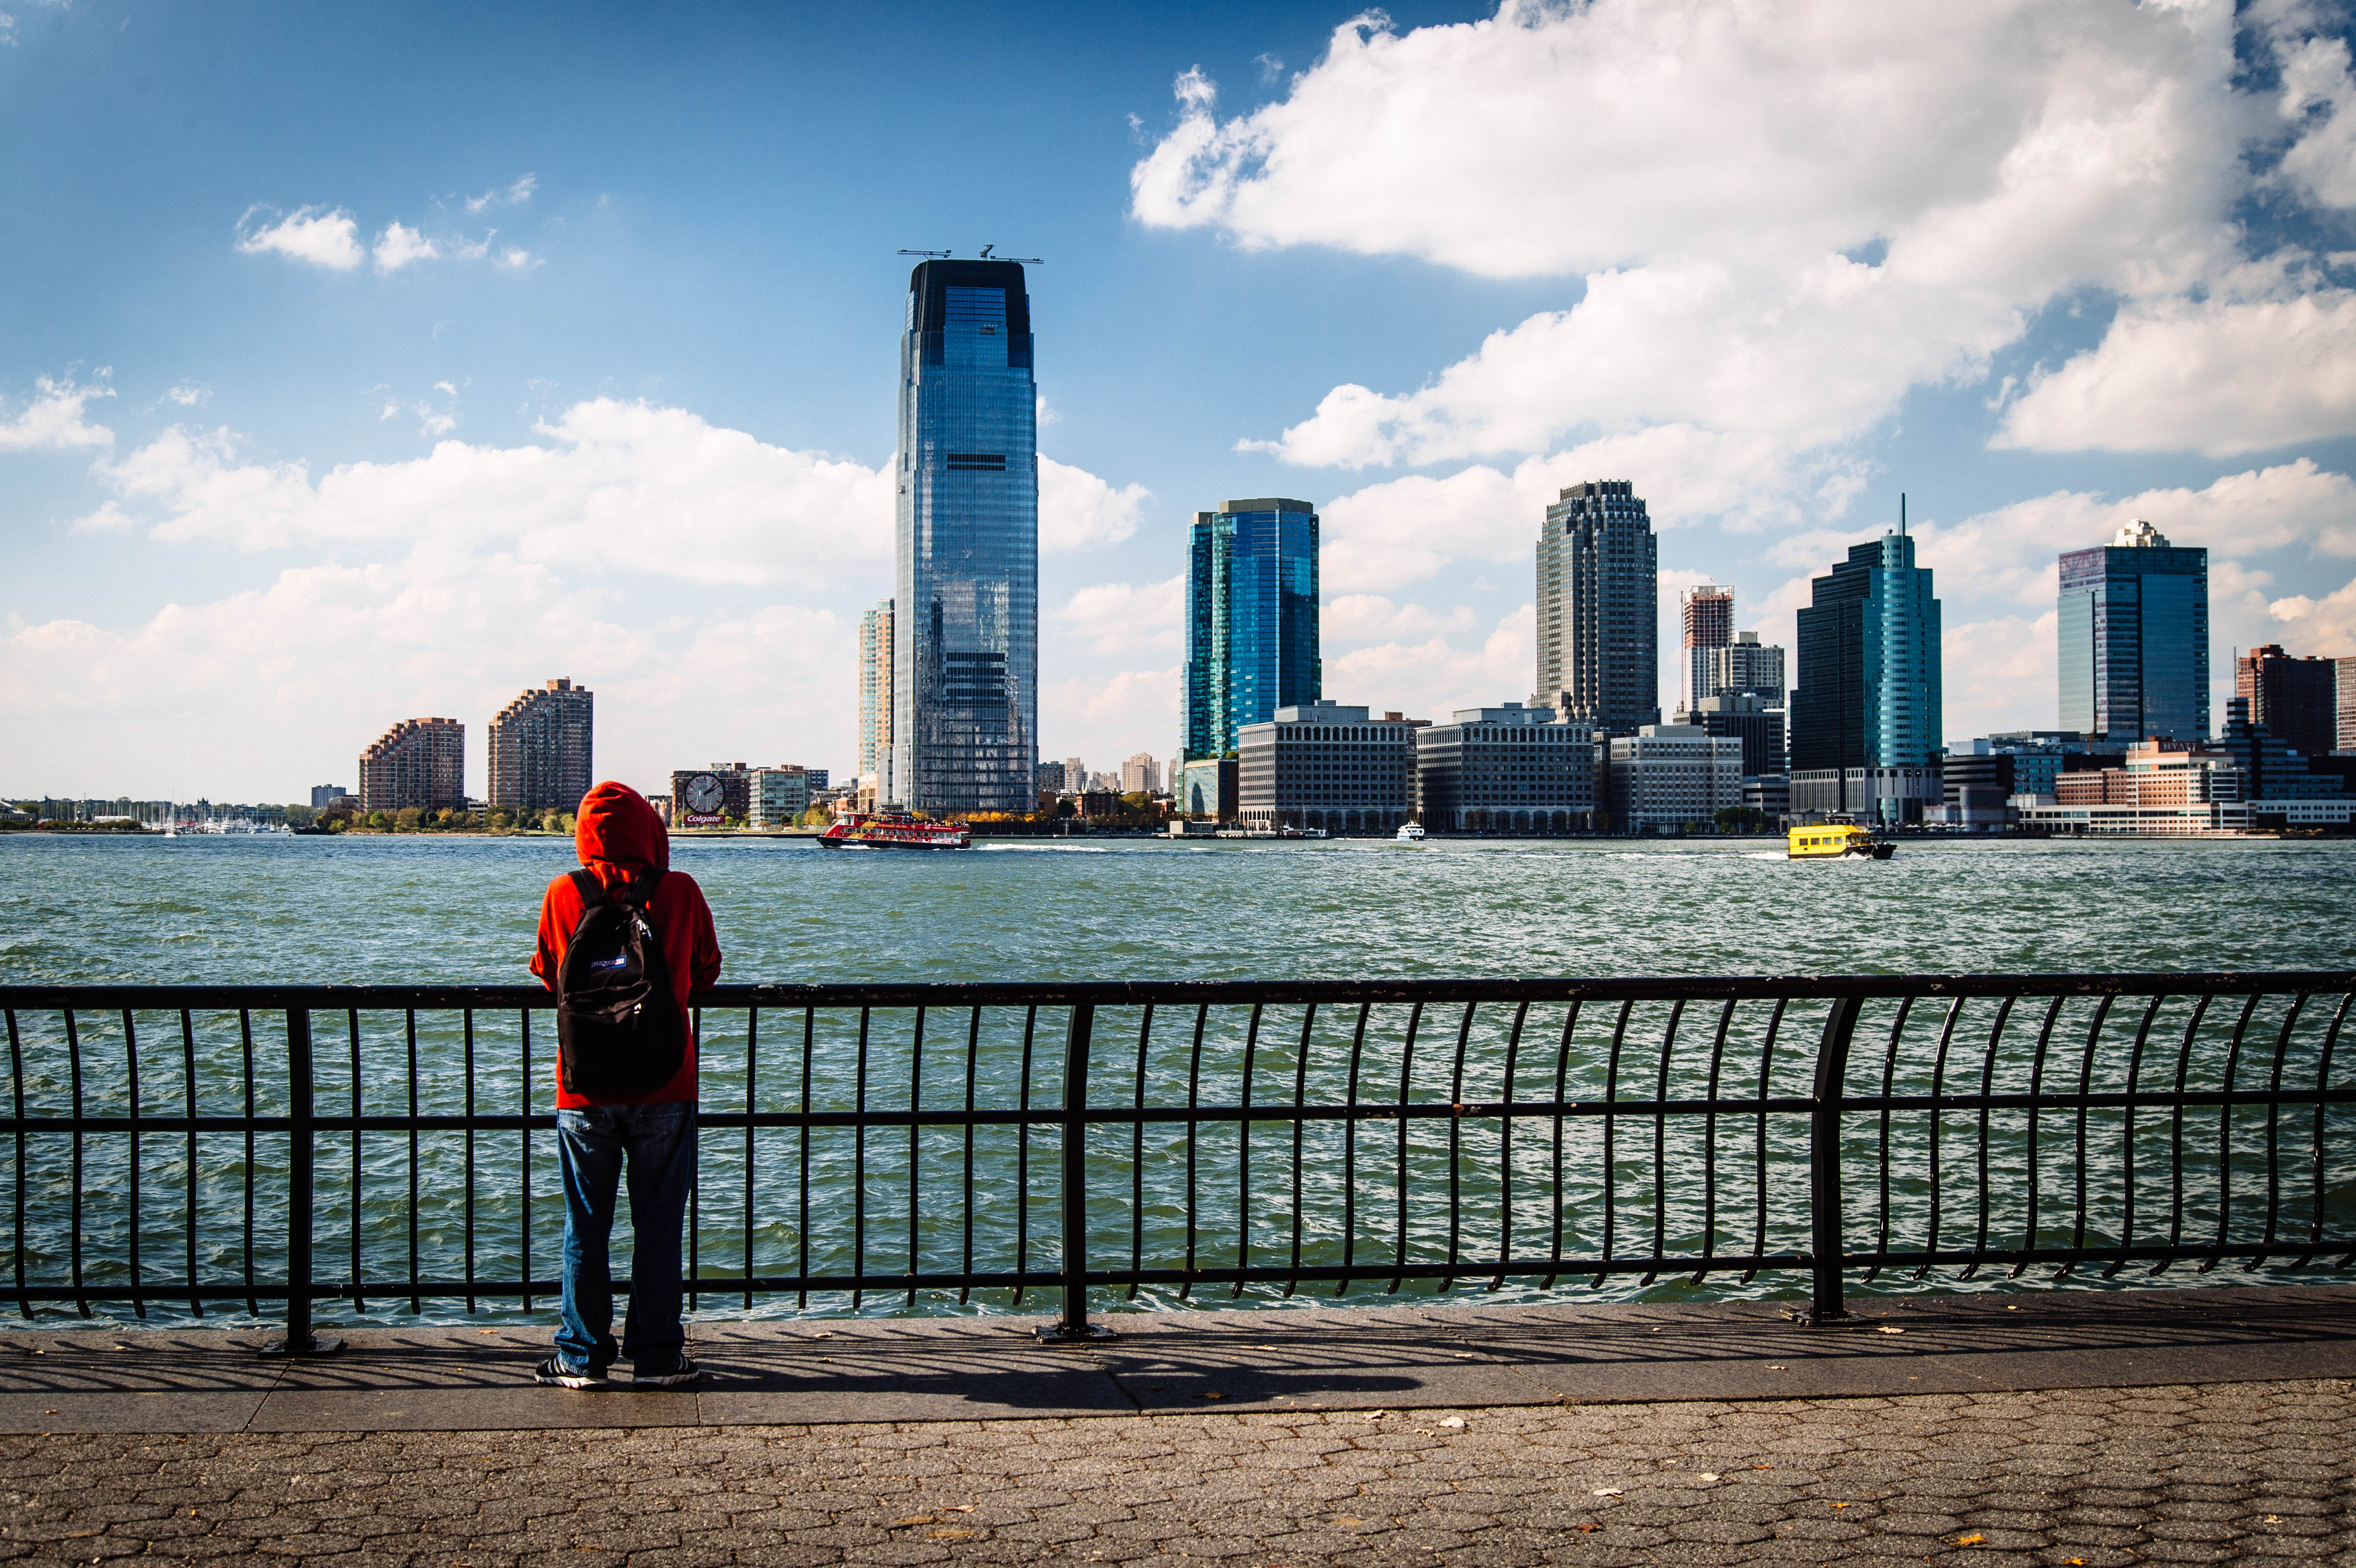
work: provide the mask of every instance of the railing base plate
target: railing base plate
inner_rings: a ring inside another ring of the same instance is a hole
[[[289,1358],[319,1357],[336,1354],[344,1349],[345,1343],[343,1339],[312,1335],[298,1339],[282,1339],[270,1341],[262,1347],[258,1353],[265,1358]]]
[[[1107,1341],[1119,1338],[1114,1330],[1100,1324],[1091,1323],[1076,1331],[1062,1324],[1043,1327],[1036,1333],[1041,1343],[1051,1345],[1069,1345]]]

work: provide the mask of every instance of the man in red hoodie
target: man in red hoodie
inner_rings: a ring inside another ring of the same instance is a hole
[[[642,903],[660,946],[686,1035],[683,1062],[671,1080],[654,1092],[615,1104],[594,1104],[558,1085],[559,1148],[566,1210],[562,1258],[562,1318],[553,1355],[535,1370],[538,1382],[576,1389],[604,1388],[618,1349],[610,1333],[613,1304],[608,1245],[618,1186],[626,1165],[634,1241],[629,1306],[618,1355],[632,1360],[634,1383],[660,1386],[695,1382],[700,1374],[686,1354],[681,1316],[681,1222],[697,1168],[697,1058],[689,999],[718,979],[722,960],[710,908],[692,878],[669,869],[668,831],[645,797],[622,784],[597,784],[579,805],[575,833],[577,858],[606,893]],[[533,973],[555,991],[568,946],[592,903],[571,874],[553,879],[543,894]]]

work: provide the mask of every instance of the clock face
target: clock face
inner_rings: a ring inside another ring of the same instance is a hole
[[[724,796],[722,783],[711,773],[698,774],[688,782],[685,793],[687,807],[695,815],[710,815],[720,811]]]

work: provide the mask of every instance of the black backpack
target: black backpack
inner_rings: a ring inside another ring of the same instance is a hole
[[[570,874],[586,905],[560,966],[557,1006],[560,1083],[565,1091],[598,1104],[635,1099],[661,1089],[680,1071],[686,1052],[686,1030],[667,960],[647,911],[663,872],[610,891],[588,870]]]

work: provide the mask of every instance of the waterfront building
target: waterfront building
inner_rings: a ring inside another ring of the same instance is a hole
[[[309,805],[316,810],[332,808],[344,797],[352,793],[344,786],[329,784],[309,786]]]
[[[1676,717],[1676,724],[1699,726],[1710,734],[1736,739],[1742,744],[1743,772],[1748,775],[1783,773],[1786,768],[1785,714],[1753,694],[1722,691],[1704,698],[1694,708],[1679,709]]]
[[[793,827],[810,805],[814,794],[826,788],[822,775],[796,764],[785,764],[773,768],[750,769],[745,777],[746,825],[755,828],[777,829]]]
[[[2062,728],[2126,741],[2160,736],[2196,741],[2208,735],[2210,720],[2208,561],[2206,548],[2175,548],[2146,520],[2122,527],[2111,544],[2060,554],[2057,658]]]
[[[1239,759],[1235,756],[1185,760],[1173,764],[1173,790],[1177,816],[1226,823],[1239,817]]]
[[[2336,729],[2334,752],[2356,753],[2356,656],[2344,656],[2335,659]]]
[[[1048,760],[1038,764],[1034,775],[1034,792],[1043,796],[1058,795],[1065,792],[1066,775],[1065,763]]]
[[[1160,770],[1155,759],[1150,753],[1139,752],[1125,761],[1121,766],[1121,789],[1124,794],[1142,793],[1148,795],[1162,793]]]
[[[1997,755],[2009,758],[2009,776],[2014,795],[2052,797],[2057,778],[2064,772],[2123,764],[2128,741],[2067,731],[2005,731],[1954,743],[1949,746],[1943,766],[1953,769],[1960,758]]]
[[[1710,655],[1734,642],[1734,591],[1730,588],[1703,584],[1680,594],[1683,650],[1685,654],[1684,704],[1690,709],[1719,689],[1710,682]]]
[[[467,804],[464,785],[465,725],[452,718],[424,717],[401,720],[361,752],[359,762],[360,810],[368,812],[410,809],[464,809]]]
[[[2021,795],[2018,814],[2022,823],[2063,834],[2203,837],[2244,831],[2249,824],[2249,778],[2230,753],[2197,739],[2157,738],[2130,744],[2117,767],[2068,770],[2057,778],[2055,797],[2050,804]]]
[[[1920,767],[1933,763],[1943,749],[1941,612],[1929,569],[1915,567],[1914,540],[1901,530],[1849,549],[1847,560],[1812,581],[1812,603],[1798,610],[1797,679],[1791,696],[1790,752],[1797,810],[1800,773],[1828,770]]]
[[[594,782],[593,764],[594,694],[560,677],[547,681],[543,688],[528,689],[496,714],[488,728],[487,803],[495,808],[575,810]]]
[[[1555,710],[1507,701],[1498,707],[1456,709],[1450,721],[1421,727],[1415,735],[1416,819],[1430,831],[1552,835],[1591,830],[1596,803],[1595,727],[1583,720],[1558,721]]]
[[[1268,721],[1242,726],[1238,732],[1237,810],[1245,827],[1316,828],[1333,833],[1361,832],[1389,833],[1408,821],[1414,806],[1416,731],[1427,724],[1391,711],[1376,720],[1365,707],[1319,701],[1280,707]]]
[[[2308,757],[2254,717],[2251,700],[2239,696],[2227,701],[2227,721],[2213,743],[2215,751],[2231,758],[2244,778],[2244,798],[2254,801],[2280,801],[2339,797],[2346,793],[2341,774],[2312,766]]]
[[[1730,644],[1707,650],[1702,667],[1703,679],[1697,697],[1703,699],[1722,693],[1748,693],[1759,697],[1766,706],[1782,710],[1786,703],[1786,650],[1779,645],[1762,645],[1757,631],[1738,632]]]
[[[2056,803],[2062,805],[2114,805],[2173,807],[2248,798],[2252,779],[2231,753],[2201,741],[2159,738],[2129,744],[2121,766],[2067,772],[2057,780]]]
[[[911,272],[900,357],[891,760],[891,791],[910,808],[948,816],[1031,810],[1036,754],[1037,685],[1037,479],[1032,322],[1022,264],[998,261],[926,261]]]
[[[1795,822],[1819,822],[1837,818],[1887,826],[1920,824],[1944,805],[1944,792],[1942,769],[1936,765],[1794,770],[1789,776],[1790,815]]]
[[[1970,831],[1997,831],[2015,819],[2012,799],[2017,793],[2015,757],[2008,753],[1971,751],[1958,752],[1952,747],[1942,766],[1943,804],[1937,820],[1945,826]]]
[[[1626,480],[1580,483],[1560,490],[1558,501],[1548,507],[1537,551],[1537,685],[1532,705],[1552,707],[1559,715],[1618,733],[1659,721],[1658,662],[1657,546],[1644,502]]]
[[[857,775],[861,795],[882,801],[893,801],[890,769],[894,699],[894,600],[884,599],[862,614],[858,652],[859,707]]]
[[[2260,726],[2302,756],[2328,755],[2338,745],[2337,661],[2316,656],[2293,657],[2277,644],[2257,646],[2235,660],[2236,699],[2246,705],[2248,722]]]
[[[1762,814],[1771,825],[1781,827],[1791,816],[1790,797],[1790,782],[1787,774],[1746,775],[1741,782],[1741,805]]]
[[[2224,734],[2213,742],[2155,740],[2128,748],[2123,767],[2079,770],[2062,775],[2054,802],[2022,806],[2022,820],[2060,833],[2197,836],[2291,829],[2345,830],[2356,822],[2356,797],[2342,793],[2339,775],[2310,772],[2305,759],[2247,718],[2241,699],[2232,699]]]
[[[1225,755],[1237,750],[1241,727],[1269,721],[1279,708],[1317,701],[1323,697],[1319,629],[1319,518],[1309,502],[1280,497],[1229,499],[1218,512],[1199,512],[1189,529],[1181,760]]]
[[[1742,743],[1732,738],[1714,736],[1697,725],[1647,724],[1633,734],[1610,737],[1608,755],[1610,828],[1623,833],[1675,832],[1690,827],[1709,827],[1718,811],[1742,804]]]
[[[744,762],[716,763],[704,769],[674,771],[670,776],[671,827],[716,827],[730,817],[741,823],[749,819],[750,769]]]

